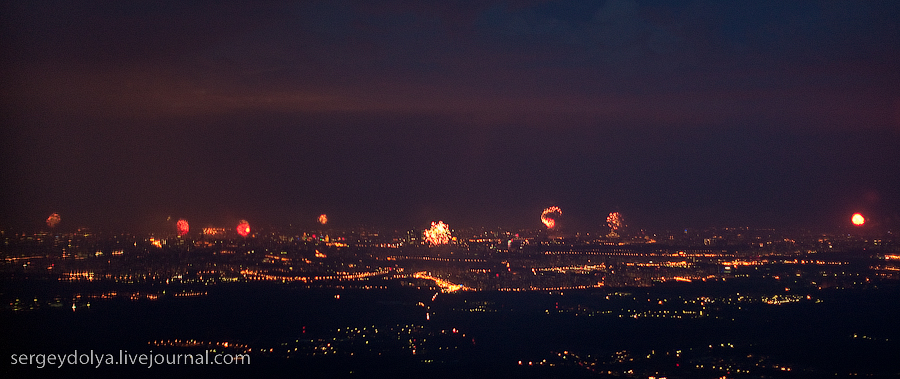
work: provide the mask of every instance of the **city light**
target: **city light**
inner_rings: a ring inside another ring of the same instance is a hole
[[[542,302],[539,314],[588,319],[677,320],[724,319],[755,305],[790,308],[830,301],[824,288],[867,288],[900,280],[899,255],[887,236],[865,240],[847,235],[785,235],[771,231],[740,245],[753,230],[708,230],[672,245],[649,246],[627,240],[611,244],[601,237],[585,235],[562,239],[541,238],[539,231],[457,229],[451,236],[449,226],[437,220],[426,233],[427,244],[438,245],[460,242],[451,248],[422,248],[419,237],[406,231],[360,230],[336,230],[327,236],[319,231],[269,228],[244,241],[226,229],[207,228],[194,244],[158,236],[112,235],[105,239],[84,231],[67,234],[8,234],[9,246],[22,246],[21,252],[0,259],[9,270],[52,278],[62,284],[99,283],[104,291],[75,287],[69,296],[37,294],[12,298],[3,306],[16,312],[61,308],[88,315],[100,308],[95,304],[116,299],[137,302],[195,301],[215,293],[211,286],[251,283],[289,285],[294,291],[326,291],[330,299],[352,307],[365,296],[350,296],[359,292],[409,288],[410,297],[402,303],[385,303],[386,308],[409,303],[421,307],[420,319],[444,330],[403,340],[404,353],[440,358],[448,340],[431,337],[463,334],[446,324],[466,312],[465,318],[519,313],[504,298],[530,293]],[[378,329],[350,328],[363,344],[349,343],[341,333],[322,334],[280,345],[284,357],[379,354],[385,340]],[[756,293],[728,292],[713,296],[688,296],[670,291],[709,285],[722,286],[733,279],[781,283],[777,289]],[[521,361],[529,366],[603,367],[608,375],[617,368],[594,358],[563,351],[558,360],[527,358]],[[689,349],[636,353],[616,353],[615,365],[630,362],[636,365],[698,354]],[[240,350],[243,346],[223,338],[173,340],[154,338],[151,346],[178,348],[205,347]],[[853,254],[860,245],[873,248],[869,264],[852,267],[844,257],[819,252],[832,250],[837,254]],[[713,370],[766,369],[756,357],[747,362],[720,361]],[[618,376],[663,378],[661,371],[620,366]],[[532,241],[517,255],[503,249],[513,240]],[[36,254],[32,247],[37,242],[60,247],[59,251]],[[709,238],[724,239],[726,247],[711,247],[703,241]],[[236,232],[250,236],[249,223],[243,219]],[[759,256],[758,246],[772,246],[773,252]],[[777,370],[789,371],[785,363],[778,363]],[[477,292],[460,299],[459,292]],[[410,326],[401,324],[398,330],[405,333]],[[276,356],[269,347],[260,351]],[[476,342],[466,337],[466,347]],[[169,254],[189,251],[193,254]]]
[[[551,207],[544,209],[541,215],[541,222],[549,229],[553,229],[556,225],[556,220],[549,216],[555,214],[559,217],[562,213],[560,208],[556,206],[551,206]]]
[[[202,229],[202,233],[205,235],[210,236],[220,236],[224,235],[227,230],[228,229],[222,228],[221,228],[206,227]]]
[[[472,290],[472,289],[460,284],[456,284],[443,279],[438,278],[431,275],[425,272],[418,272],[414,274],[413,273],[413,277],[419,279],[424,279],[434,281],[437,286],[440,287],[442,292],[448,293],[457,291],[461,290],[465,291]]]

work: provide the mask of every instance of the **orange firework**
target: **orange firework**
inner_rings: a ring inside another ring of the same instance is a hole
[[[451,233],[448,225],[444,224],[441,220],[436,223],[434,222],[431,223],[431,228],[424,231],[424,239],[431,245],[441,245],[450,243]]]
[[[328,221],[327,215],[325,214],[321,214],[318,218],[318,222],[322,225],[326,225]]]
[[[553,229],[556,225],[556,220],[548,216],[555,213],[558,216],[562,214],[560,207],[552,206],[548,208],[542,211],[541,218],[542,223],[549,229]]]
[[[625,226],[623,218],[619,212],[613,212],[608,215],[607,219],[607,223],[612,232],[614,232],[620,229]]]
[[[250,227],[249,223],[245,220],[241,220],[236,229],[237,233],[243,237],[247,237],[250,233]]]
[[[184,219],[179,219],[176,224],[177,232],[179,236],[183,236],[187,234],[189,231],[189,223]]]
[[[856,213],[852,215],[851,220],[852,223],[857,226],[862,226],[866,221],[866,220],[863,215],[859,213]]]
[[[57,225],[61,222],[61,218],[59,214],[57,213],[52,213],[46,220],[46,224],[51,228],[55,227]]]

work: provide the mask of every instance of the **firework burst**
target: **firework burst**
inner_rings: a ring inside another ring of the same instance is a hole
[[[326,225],[328,221],[327,215],[325,214],[321,214],[318,218],[318,222],[322,225]]]
[[[608,215],[607,220],[607,224],[610,229],[610,235],[614,236],[618,235],[618,231],[625,226],[624,219],[619,212],[613,212]]]
[[[553,229],[556,225],[556,220],[550,216],[555,214],[558,218],[562,213],[561,209],[555,206],[551,206],[551,207],[544,209],[541,215],[541,222],[549,229]]]
[[[183,236],[187,234],[189,231],[189,223],[184,219],[179,219],[176,224],[176,226],[177,232],[179,236]]]
[[[57,213],[52,213],[46,220],[46,224],[51,228],[53,228],[61,222],[61,218],[59,214]]]
[[[856,226],[862,226],[866,221],[865,217],[861,214],[860,213],[856,213],[852,215],[851,220],[852,224]]]
[[[424,239],[432,246],[448,244],[451,238],[451,233],[448,225],[443,223],[441,220],[437,222],[432,222],[430,229],[424,231]]]
[[[241,220],[237,227],[236,228],[237,233],[243,237],[247,237],[250,233],[250,226],[247,220]]]

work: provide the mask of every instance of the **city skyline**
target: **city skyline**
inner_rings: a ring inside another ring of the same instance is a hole
[[[19,233],[0,228],[0,311],[7,343],[1,349],[7,370],[27,376],[47,372],[69,373],[84,367],[96,375],[120,375],[136,370],[147,375],[198,373],[231,376],[261,373],[283,374],[300,372],[311,377],[393,377],[416,374],[443,377],[531,377],[744,378],[897,377],[896,356],[900,343],[895,325],[900,277],[900,245],[893,234],[788,232],[749,228],[679,231],[652,237],[626,234],[627,217],[614,212],[608,216],[609,234],[560,236],[551,217],[565,213],[551,207],[542,212],[548,228],[517,234],[500,230],[458,230],[448,235],[449,226],[438,220],[427,231],[383,232],[371,230],[258,230],[245,220],[236,228],[203,228],[190,234],[188,221],[179,218],[179,233],[158,234],[62,233]],[[65,217],[54,214],[46,220],[50,226]],[[864,225],[864,216],[851,219]]]
[[[0,1],[0,323],[2,371],[14,376],[172,377],[561,378],[895,378],[900,376],[900,301],[900,2],[893,0],[732,1],[686,0],[287,1],[50,1]]]

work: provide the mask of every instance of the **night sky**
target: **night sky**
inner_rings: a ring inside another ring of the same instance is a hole
[[[834,228],[848,223],[852,212],[864,212],[876,227],[900,227],[900,1],[643,1],[609,0],[576,2],[432,2],[406,1],[352,2],[236,2],[4,1],[0,13],[2,60],[0,226],[38,229],[52,211],[62,214],[61,229],[152,231],[185,217],[194,226],[231,227],[243,218],[255,225],[313,226],[318,215],[325,212],[334,227],[419,228],[441,219],[454,227],[540,228],[540,210],[553,205],[563,208],[562,231],[600,231],[609,212],[620,211],[635,229],[724,226]]]

